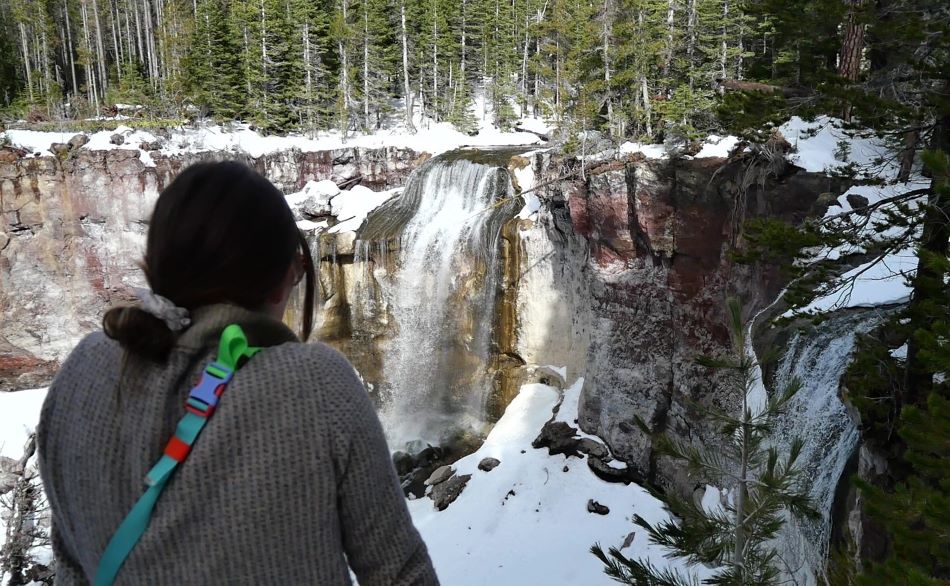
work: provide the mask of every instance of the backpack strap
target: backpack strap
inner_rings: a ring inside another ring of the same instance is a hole
[[[173,436],[166,445],[163,455],[147,474],[145,480],[146,490],[120,525],[110,540],[100,560],[93,582],[94,586],[107,586],[113,583],[120,568],[148,527],[155,504],[175,469],[186,458],[198,436],[214,412],[222,395],[237,369],[261,349],[250,347],[242,329],[237,324],[231,324],[222,332],[217,359],[205,368],[200,382],[190,391],[186,404],[186,413],[177,426]]]

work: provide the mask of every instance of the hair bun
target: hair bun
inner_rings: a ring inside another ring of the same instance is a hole
[[[124,349],[137,355],[142,356],[157,362],[164,362],[175,342],[177,335],[172,332],[164,321],[138,307],[130,306],[124,306],[108,309],[103,318],[103,329],[106,335],[119,342]]]

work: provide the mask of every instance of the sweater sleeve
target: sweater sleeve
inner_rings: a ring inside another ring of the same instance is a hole
[[[344,367],[349,371],[345,392],[347,405],[345,421],[340,421],[344,435],[339,463],[338,494],[343,543],[349,565],[357,576],[360,586],[403,585],[424,586],[437,585],[438,581],[425,545],[413,524],[392,463],[381,425],[367,393],[350,365]]]

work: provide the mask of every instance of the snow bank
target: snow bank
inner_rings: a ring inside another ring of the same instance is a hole
[[[0,392],[0,456],[19,460],[23,455],[23,449],[30,434],[34,431],[39,420],[41,408],[46,395],[47,388],[10,392]],[[48,545],[31,550],[31,554],[43,563],[48,563],[52,558],[52,552]],[[2,547],[6,534],[5,506],[0,502],[0,547]],[[10,575],[0,572],[0,584],[7,584]],[[34,466],[36,455],[27,463],[28,467]],[[6,503],[9,495],[2,497]]]
[[[739,141],[738,137],[730,136],[721,137],[717,135],[711,135],[706,138],[700,151],[693,158],[727,158],[729,154]]]
[[[849,271],[840,277],[838,281],[850,283],[836,291],[816,299],[800,311],[805,312],[823,312],[852,307],[869,307],[906,302],[910,298],[911,290],[907,281],[915,273],[918,261],[914,249],[908,249],[901,252],[888,255],[881,260],[868,263]]]
[[[624,142],[619,148],[620,154],[627,154],[642,153],[648,159],[660,159],[667,158],[668,154],[663,144],[645,144],[637,142]]]
[[[428,498],[408,502],[414,521],[426,542],[442,583],[460,586],[546,584],[608,585],[613,583],[603,572],[603,565],[587,551],[597,541],[605,547],[620,546],[631,533],[635,533],[631,544],[622,551],[629,557],[647,558],[660,567],[681,564],[663,558],[665,550],[649,543],[645,533],[630,520],[635,513],[654,523],[669,518],[661,503],[637,485],[610,484],[596,478],[581,459],[547,455],[547,450],[536,450],[530,446],[558,402],[558,391],[543,384],[525,384],[479,450],[454,464],[457,473],[473,475],[460,497],[445,510],[438,512]],[[498,458],[502,463],[489,473],[477,469],[478,462],[486,457]],[[587,499],[593,499],[611,509],[603,516],[587,512]],[[576,412],[576,392],[566,395],[560,412]]]
[[[0,392],[0,456],[18,459],[23,455],[23,447],[28,437],[34,430],[39,419],[41,407],[46,396],[46,388],[11,392]]]
[[[401,192],[401,188],[376,192],[364,186],[358,185],[341,193],[330,200],[332,213],[337,217],[340,222],[329,229],[329,233],[335,233],[358,230],[365,220],[368,214],[390,198],[396,193]]]
[[[890,162],[893,154],[883,140],[870,136],[868,132],[847,131],[844,124],[841,120],[825,116],[819,117],[812,121],[806,121],[794,115],[790,120],[779,127],[780,133],[798,150],[788,157],[792,163],[811,172],[829,172],[842,171],[849,167],[854,167],[860,176],[892,180],[896,178],[898,168]]]
[[[340,222],[329,228],[328,233],[337,233],[358,230],[370,212],[402,190],[401,188],[376,192],[364,186],[358,185],[342,192],[335,183],[329,180],[309,181],[300,192],[289,194],[285,196],[289,206],[293,209],[305,208],[309,202],[327,210]],[[297,222],[298,228],[305,231],[324,229],[329,225],[326,221],[315,222],[305,219]]]

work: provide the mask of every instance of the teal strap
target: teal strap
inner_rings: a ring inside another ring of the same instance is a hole
[[[213,413],[213,405],[202,416],[192,409],[202,402],[194,398],[197,387],[189,396],[187,405],[191,407],[178,423],[174,435],[163,455],[148,473],[145,480],[146,490],[112,536],[101,558],[93,582],[93,586],[111,586],[125,561],[148,527],[154,507],[172,474],[185,457]],[[229,374],[213,364],[205,368],[205,376],[210,375],[220,380],[224,388],[241,364],[242,358],[250,360],[261,348],[250,347],[240,326],[233,324],[225,328],[220,339],[217,363],[231,370]],[[169,449],[175,443],[185,453],[177,459],[169,455],[178,452]]]
[[[149,525],[153,509],[165,486],[165,480],[149,487],[136,503],[112,537],[100,561],[93,584],[95,586],[110,586],[114,581],[119,570],[135,545]]]

